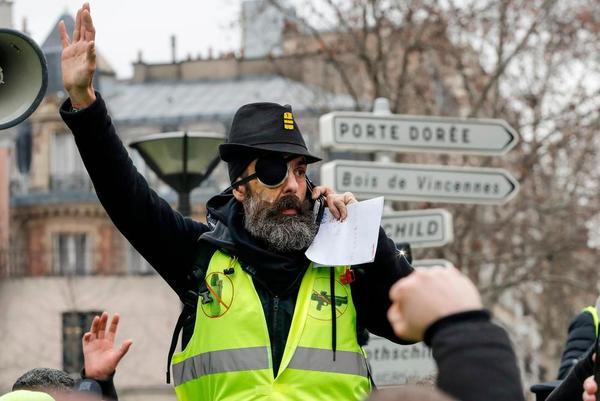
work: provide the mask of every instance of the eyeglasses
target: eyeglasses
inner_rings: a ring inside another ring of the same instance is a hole
[[[295,156],[285,156],[276,154],[259,158],[255,165],[255,173],[236,182],[231,185],[232,188],[236,188],[254,179],[256,179],[264,186],[271,189],[281,186],[287,179],[289,175],[289,171],[288,162]]]

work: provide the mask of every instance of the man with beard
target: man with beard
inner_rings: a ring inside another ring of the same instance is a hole
[[[374,262],[359,266],[313,266],[304,253],[317,231],[311,205],[321,196],[334,217],[344,220],[347,215],[346,205],[356,201],[351,193],[338,195],[326,187],[312,187],[306,176],[308,164],[321,160],[308,151],[290,107],[271,103],[256,103],[242,106],[234,116],[227,142],[220,147],[220,156],[227,163],[232,186],[207,202],[207,225],[185,218],[175,211],[151,189],[135,169],[116,133],[101,97],[91,86],[95,68],[94,29],[87,2],[78,12],[72,42],[62,22],[59,27],[63,46],[62,69],[64,85],[70,97],[61,108],[61,115],[71,130],[100,200],[116,226],[177,293],[185,306],[177,327],[185,327],[181,342],[185,350],[172,356],[174,385],[179,400],[246,400],[267,399],[290,400],[360,400],[371,388],[367,364],[360,344],[366,330],[400,343],[385,316],[390,303],[387,294],[392,284],[413,270],[381,228]]]

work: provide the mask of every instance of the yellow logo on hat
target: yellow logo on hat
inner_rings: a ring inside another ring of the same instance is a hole
[[[291,112],[285,112],[283,115],[284,127],[285,129],[292,130],[294,129],[294,123],[293,116]]]

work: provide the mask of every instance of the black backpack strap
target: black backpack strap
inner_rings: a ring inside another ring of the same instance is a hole
[[[194,328],[198,297],[202,295],[203,303],[210,302],[210,297],[205,280],[205,276],[211,259],[217,248],[213,245],[203,241],[199,245],[191,270],[187,277],[187,289],[179,295],[183,305],[182,310],[178,318],[172,337],[167,360],[166,383],[170,384],[170,368],[171,360],[176,348],[180,332],[183,330],[182,339],[182,348],[183,350],[191,338]]]

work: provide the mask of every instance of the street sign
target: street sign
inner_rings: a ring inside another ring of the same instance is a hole
[[[506,153],[515,146],[519,139],[517,132],[505,121],[500,119],[467,119],[444,117],[398,115],[381,115],[365,112],[338,112],[327,113],[320,118],[320,126],[319,131],[323,147],[358,152],[388,151],[407,152],[425,152],[454,153],[488,155],[500,155]]]
[[[347,160],[337,160],[321,165],[321,181],[323,185],[331,186],[336,192],[342,193],[348,191],[360,198],[383,196],[388,200],[489,204],[502,204],[508,201],[518,192],[519,184],[509,172],[503,169],[443,166],[370,162]]]
[[[409,243],[412,248],[442,246],[452,241],[453,237],[452,215],[446,209],[422,209],[387,213],[382,216],[381,224],[388,236],[396,243]]]
[[[445,259],[422,259],[418,260],[414,260],[411,265],[415,268],[429,268],[439,266],[447,268],[454,267],[453,263]]]
[[[379,387],[400,385],[436,376],[437,368],[430,349],[426,347],[423,343],[418,343],[410,345],[401,345],[393,343],[382,337],[375,336],[371,334],[369,342],[364,348],[367,354],[375,384]]]

